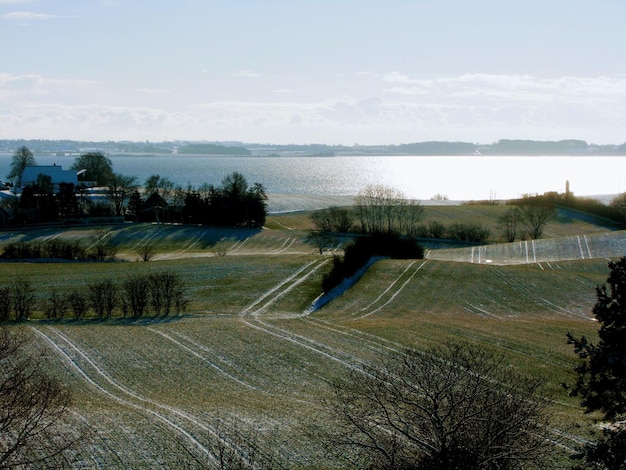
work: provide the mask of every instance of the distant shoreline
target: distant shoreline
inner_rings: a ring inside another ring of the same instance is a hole
[[[293,212],[312,211],[322,209],[332,206],[337,206],[342,207],[354,205],[354,200],[356,196],[327,196],[319,195],[270,193],[268,196],[268,214],[276,214]],[[453,206],[471,202],[463,200],[428,200],[417,200],[421,205],[428,206]],[[606,205],[618,194],[606,194],[602,195],[580,196],[583,197],[598,200]]]

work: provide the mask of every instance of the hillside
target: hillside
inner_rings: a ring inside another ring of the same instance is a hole
[[[588,223],[557,220],[550,225],[547,239],[460,249],[431,250],[425,260],[381,260],[374,264],[354,287],[315,313],[306,312],[320,292],[321,277],[330,265],[330,257],[317,255],[303,240],[310,223],[304,212],[270,216],[265,230],[254,231],[171,225],[126,225],[105,227],[124,259],[135,261],[140,247],[153,243],[157,251],[151,262],[73,263],[0,263],[0,278],[6,281],[19,276],[31,280],[41,301],[52,290],[66,292],[106,278],[120,281],[136,273],[165,269],[179,273],[188,285],[188,313],[169,319],[52,321],[34,320],[10,326],[32,336],[52,359],[52,372],[71,388],[74,394],[70,426],[87,428],[92,438],[79,441],[71,457],[71,468],[216,468],[223,449],[254,457],[268,468],[345,468],[349,463],[329,457],[318,438],[332,422],[326,403],[332,396],[330,382],[391,352],[407,347],[421,350],[448,340],[469,341],[504,353],[511,367],[541,379],[552,396],[553,426],[563,454],[562,469],[571,466],[567,457],[587,436],[586,425],[593,421],[560,384],[572,382],[575,357],[565,338],[567,331],[593,338],[598,325],[590,320],[595,287],[607,277],[606,258],[624,254],[625,232],[610,232]],[[97,233],[93,228],[49,229],[29,232],[2,232],[0,245],[16,239],[31,240],[60,237],[89,239]],[[449,221],[469,216],[491,220],[493,208],[466,206],[448,211]],[[447,209],[437,208],[426,217],[444,214]]]

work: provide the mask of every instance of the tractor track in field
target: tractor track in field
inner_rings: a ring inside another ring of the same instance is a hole
[[[133,246],[129,251],[136,251],[142,247],[147,245],[159,236],[164,229],[159,227],[157,230],[151,231],[145,235],[139,240]]]
[[[372,350],[381,354],[386,354],[390,352],[395,352],[399,353],[406,349],[406,346],[393,342],[381,337],[356,329],[346,326],[339,327],[335,324],[322,320],[306,318],[306,322],[332,332],[361,342],[361,344]],[[550,357],[546,355],[539,355],[523,351],[516,347],[510,345],[504,344],[507,341],[490,341],[485,338],[465,334],[468,338],[511,350],[514,353],[540,359],[562,367],[565,361]],[[548,430],[560,439],[566,440],[578,446],[590,442],[584,438],[553,427]],[[557,405],[578,410],[579,406],[548,398],[547,400]],[[573,453],[575,449],[563,443],[554,441],[555,445],[563,448]],[[576,361],[572,361],[564,365],[572,368]],[[463,336],[462,332],[457,331],[456,333]],[[415,350],[419,352],[423,353],[426,351],[420,350]]]
[[[33,327],[34,331],[39,335],[62,357],[80,377],[99,392],[121,404],[151,417],[155,423],[159,422],[178,433],[201,452],[207,459],[216,465],[219,465],[218,459],[210,449],[198,439],[197,433],[202,433],[230,448],[234,449],[231,443],[223,439],[217,432],[201,422],[191,414],[176,408],[142,396],[114,379],[88,356],[75,342],[57,329],[52,327],[47,327],[48,333]],[[196,429],[189,430],[189,425]]]
[[[328,260],[314,260],[303,266],[293,274],[285,279],[274,287],[260,296],[251,304],[240,312],[240,317],[248,316],[257,317],[264,312],[274,303],[292,290],[307,279],[311,275],[328,262]],[[263,302],[263,304],[255,310],[253,309]]]
[[[410,262],[403,272],[371,303],[360,310],[361,312],[366,311],[367,312],[352,319],[356,320],[364,318],[379,312],[392,302],[406,287],[413,279],[422,268],[426,265],[428,261],[423,261],[400,286],[393,290],[395,284],[399,282],[416,262],[416,260]],[[391,293],[385,302],[375,308],[372,308],[379,302],[390,292]]]
[[[207,229],[198,231],[201,232],[187,240],[183,247],[170,253],[169,253],[152,258],[156,261],[157,260],[176,259],[181,255],[189,251],[203,239],[207,234],[209,230]]]
[[[540,306],[549,310],[558,315],[567,316],[579,319],[590,319],[589,315],[581,313],[577,313],[562,307],[534,293],[532,289],[517,279],[507,274],[502,269],[495,269],[490,271],[495,278],[519,294],[520,296],[525,298]]]
[[[240,319],[248,326],[316,353],[332,361],[340,364],[350,369],[362,371],[364,361],[354,355],[341,350],[337,348],[308,337],[269,323],[262,316],[272,305],[328,262],[328,260],[315,260],[303,266],[257,299],[239,314]],[[294,316],[282,315],[277,319],[294,318]]]
[[[185,351],[203,362],[230,380],[235,382],[240,385],[255,390],[260,391],[259,388],[249,383],[238,378],[221,367],[206,356],[213,353],[208,348],[195,342],[186,336],[179,333],[174,332],[175,335],[193,346],[193,348],[174,338],[170,335],[164,332],[155,329],[151,327],[147,327],[148,330],[166,339]],[[203,354],[199,353],[198,350],[202,351]],[[218,358],[225,362],[222,358]]]
[[[291,394],[280,393],[258,386],[238,377],[233,373],[227,371],[226,368],[236,369],[240,376],[245,374],[236,363],[227,359],[213,351],[208,347],[181,333],[174,331],[170,334],[159,331],[149,327],[148,330],[160,335],[175,344],[183,350],[205,363],[229,379],[242,386],[259,393],[274,397],[278,396],[304,404],[311,405],[311,401],[300,397],[296,397]],[[181,341],[179,341],[172,336],[178,337]],[[214,357],[214,360],[209,359],[209,356]],[[217,365],[218,362],[224,365]]]
[[[281,247],[274,251],[270,253],[272,254],[280,254],[284,253],[297,241],[297,237],[290,237],[285,240]]]

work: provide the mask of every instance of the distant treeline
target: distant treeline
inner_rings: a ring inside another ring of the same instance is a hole
[[[257,144],[232,141],[220,142],[167,141],[161,142],[91,142],[64,140],[18,140],[0,140],[0,153],[12,153],[16,147],[27,146],[36,154],[76,154],[86,151],[101,151],[108,154],[140,153],[147,154],[161,154],[242,155],[263,156],[273,155],[282,156],[354,156],[369,155],[376,156],[397,155],[438,156],[489,155],[516,156],[602,155],[613,156],[626,156],[626,143],[605,145],[589,144],[582,140],[543,141],[514,139],[503,139],[493,143],[484,144],[467,142],[431,141],[393,145],[362,145],[356,144],[352,146],[315,144],[301,145],[292,144],[288,145]]]
[[[208,144],[201,143],[197,144],[189,144],[178,148],[178,154],[190,154],[213,155],[248,156],[252,154],[251,151],[246,148],[238,146],[226,146],[215,144]]]

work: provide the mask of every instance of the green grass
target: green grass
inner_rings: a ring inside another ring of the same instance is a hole
[[[16,277],[29,278],[41,298],[54,289],[65,293],[106,277],[119,281],[135,274],[160,269],[176,271],[187,284],[190,302],[188,314],[167,320],[118,321],[31,321],[10,326],[31,333],[38,344],[46,348],[52,360],[52,371],[74,391],[73,419],[92,429],[92,440],[78,445],[74,466],[118,468],[195,467],[208,460],[204,450],[214,447],[218,420],[224,422],[229,433],[238,428],[245,441],[259,439],[264,449],[273,451],[282,465],[289,468],[333,468],[343,463],[328,459],[313,436],[331,422],[324,405],[332,393],[328,383],[353,369],[376,360],[388,352],[408,347],[423,350],[445,341],[470,341],[503,353],[511,367],[541,379],[552,396],[556,427],[584,437],[595,416],[586,415],[561,384],[574,382],[575,355],[565,339],[567,331],[595,339],[598,326],[589,315],[595,300],[595,286],[604,282],[608,273],[606,259],[577,260],[538,265],[499,266],[431,260],[386,260],[378,261],[353,288],[311,316],[302,314],[321,292],[321,277],[330,265],[302,241],[307,219],[298,213],[270,217],[268,229],[255,233],[195,227],[127,226],[115,228],[120,247],[128,253],[142,240],[157,239],[161,260],[146,262],[72,263],[0,263],[0,285]],[[498,209],[460,206],[451,221],[463,217],[492,217]],[[88,237],[90,228],[64,233],[69,237]],[[235,246],[224,256],[215,256],[214,251]],[[45,234],[27,233],[14,236],[36,238]]]

